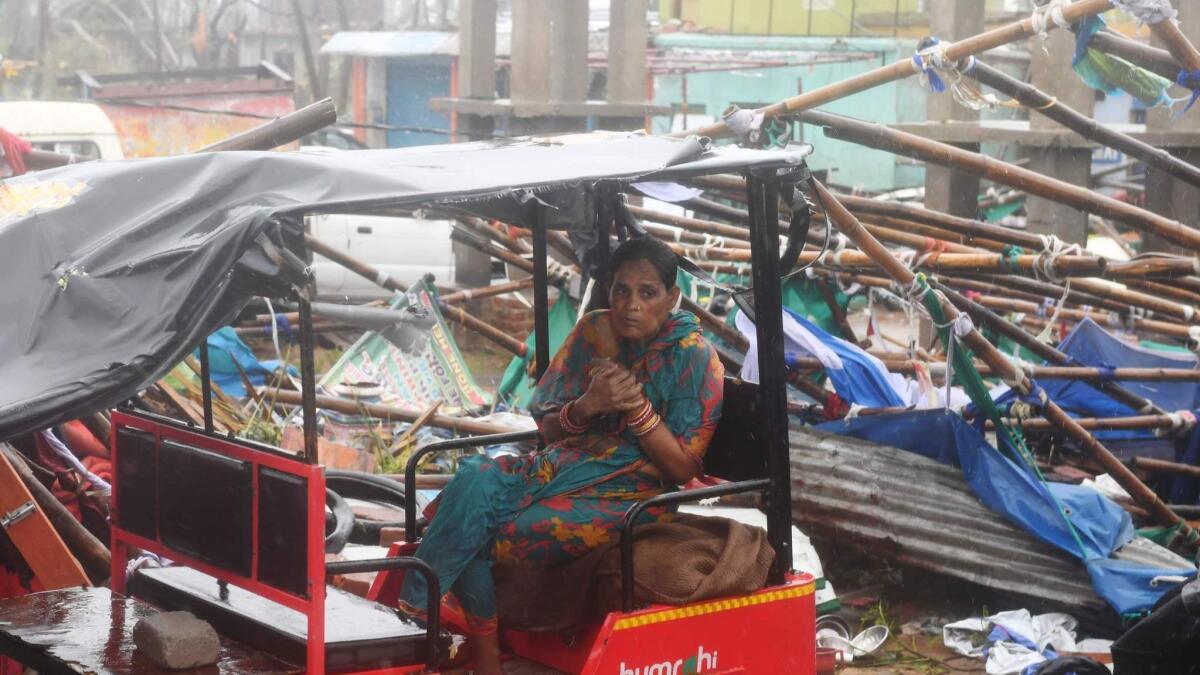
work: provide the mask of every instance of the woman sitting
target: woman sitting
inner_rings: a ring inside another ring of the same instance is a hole
[[[624,242],[613,252],[610,309],[589,313],[578,322],[538,383],[530,406],[546,448],[533,454],[497,458],[473,457],[462,460],[458,473],[425,513],[432,519],[416,554],[437,572],[442,589],[452,592],[468,619],[476,673],[500,673],[495,597],[491,568],[494,561],[552,565],[571,560],[618,539],[623,517],[632,505],[684,483],[701,473],[702,459],[720,416],[724,370],[715,350],[702,336],[695,315],[674,310],[680,297],[675,256],[667,246],[655,239],[639,238]],[[421,575],[407,574],[402,599],[409,610],[425,607],[426,585]],[[665,515],[662,509],[646,513],[648,520]]]

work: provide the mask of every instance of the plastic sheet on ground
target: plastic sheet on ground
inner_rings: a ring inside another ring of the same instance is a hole
[[[817,429],[892,446],[959,467],[975,495],[987,506],[1040,539],[1080,559],[1086,565],[1096,591],[1120,615],[1147,611],[1172,585],[1155,582],[1156,578],[1168,576],[1196,577],[1196,568],[1165,568],[1136,561],[1111,558],[1116,551],[1132,541],[1135,535],[1129,515],[1109,499],[1089,487],[1043,482],[990,445],[980,433],[956,414],[938,409],[866,416],[819,425]],[[1059,511],[1060,504],[1067,515]]]
[[[943,642],[953,650],[965,656],[986,659],[985,669],[988,675],[1007,675],[1023,673],[1026,669],[1056,656],[1060,653],[1075,651],[1077,647],[1075,632],[1076,620],[1067,614],[1052,613],[1033,616],[1028,610],[1020,610],[1001,612],[985,618],[971,618],[943,626]]]

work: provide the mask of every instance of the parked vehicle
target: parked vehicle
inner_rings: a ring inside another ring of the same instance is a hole
[[[322,214],[308,217],[309,232],[324,243],[378,268],[407,285],[414,285],[425,273],[432,273],[439,282],[449,285],[454,280],[454,258],[450,236],[452,225],[450,220],[349,214]],[[357,299],[370,299],[386,297],[388,293],[376,284],[319,255],[314,255],[314,268],[318,293],[321,297],[345,297]]]
[[[117,160],[125,158],[120,142],[112,122],[99,106],[90,103],[47,101],[0,101],[0,126],[33,144],[36,149],[51,151],[63,154],[71,154],[82,160],[94,159]]]
[[[427,273],[432,273],[440,283],[450,285],[454,278],[454,257],[451,240],[452,222],[446,219],[421,217],[417,214],[407,217],[352,214],[317,214],[306,219],[307,230],[324,244],[374,266],[408,286],[414,284]],[[342,266],[314,253],[314,269],[319,297],[369,300],[386,297],[388,293],[378,285],[346,270]],[[306,146],[300,147],[300,152],[323,155],[341,153],[341,149],[326,145]]]

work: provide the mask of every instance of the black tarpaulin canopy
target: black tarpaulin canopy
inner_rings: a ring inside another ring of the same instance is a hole
[[[810,150],[766,151],[712,147],[694,138],[681,140],[629,134],[593,134],[497,144],[471,143],[398,150],[349,151],[329,154],[232,152],[74,165],[0,181],[0,440],[111,407],[163,376],[208,334],[231,320],[252,295],[282,295],[305,282],[303,238],[295,217],[306,213],[360,211],[455,202],[502,202],[530,190],[541,193],[583,188],[602,180],[658,180],[756,167],[788,167],[800,164]]]

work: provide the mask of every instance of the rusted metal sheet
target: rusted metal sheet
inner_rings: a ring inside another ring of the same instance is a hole
[[[984,506],[974,495],[958,469],[906,451],[795,426],[790,432],[794,522],[814,540],[834,543],[911,568],[980,585],[1011,597],[1015,607],[1053,608],[1067,612],[1088,623],[1106,625],[1116,621],[1116,615],[1094,591],[1085,567],[1076,559],[1040,541]]]

